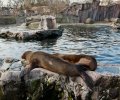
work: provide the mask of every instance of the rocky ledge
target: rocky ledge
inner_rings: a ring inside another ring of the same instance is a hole
[[[64,29],[60,27],[56,29],[43,30],[45,29],[37,30],[29,31],[15,32],[9,31],[1,32],[0,34],[0,38],[10,39],[21,40],[26,40],[24,41],[33,40],[43,40],[47,38],[55,38],[61,36],[62,36],[63,31]]]
[[[18,70],[14,71],[10,69],[13,69],[8,67],[11,66],[20,65],[15,68],[17,68],[23,65],[21,65],[19,60],[6,60],[2,62],[4,66],[9,66],[5,68],[7,69],[3,69],[3,65],[1,68],[0,87],[0,100],[120,100],[120,76],[104,75],[100,75],[102,74],[95,72],[89,71],[85,72],[88,73],[91,78],[92,78],[94,82],[94,86],[92,91],[90,91],[84,82],[81,78],[82,77],[69,77],[61,75],[48,71],[44,69],[39,68],[32,70],[29,76],[25,76],[25,81],[21,81],[20,76],[19,78],[20,71]]]

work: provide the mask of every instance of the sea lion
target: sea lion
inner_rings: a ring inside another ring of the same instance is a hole
[[[25,61],[29,64],[29,68],[27,65],[27,68],[23,70],[23,73],[21,75],[21,80],[23,80],[25,74],[23,74],[24,72],[28,74],[32,69],[37,68],[43,68],[56,73],[61,74],[68,76],[74,77],[75,76],[81,76],[81,77],[85,82],[86,84],[90,89],[91,90],[93,86],[93,82],[91,78],[90,76],[89,78],[89,74],[88,76],[85,71],[88,69],[86,69],[87,65],[83,64],[74,64],[61,59],[61,58],[54,56],[54,55],[39,51],[35,52],[30,51],[26,51],[22,56],[21,58],[27,60]]]
[[[52,54],[55,56],[65,60],[66,61],[76,64],[82,64],[87,65],[87,69],[92,71],[96,70],[97,66],[97,62],[94,56],[82,54],[78,55],[72,54],[66,54],[54,53],[56,54]]]

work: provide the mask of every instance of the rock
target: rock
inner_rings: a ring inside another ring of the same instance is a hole
[[[55,17],[51,15],[44,15],[42,16],[31,16],[30,20],[31,19],[32,20],[27,21],[27,24],[25,24],[29,27],[27,28],[34,29],[40,29],[38,30],[42,29],[47,30],[52,29],[56,29],[57,28],[56,17]],[[32,17],[33,17],[33,18],[32,19]]]
[[[120,96],[120,90],[119,92],[120,88],[120,76],[112,76],[108,75],[110,76],[104,75],[104,78],[103,76],[99,83],[99,92],[100,98],[105,98],[101,100],[107,100],[105,99],[111,100],[111,98],[117,98],[119,100]],[[115,94],[113,93],[114,92],[110,90],[114,90]],[[117,90],[117,94],[116,92]],[[114,94],[114,96],[112,95]]]
[[[11,71],[7,71],[3,73],[2,74],[0,78],[0,86],[2,86],[12,81],[16,82],[20,82],[20,78],[19,77],[20,71],[13,71],[15,72]]]
[[[4,32],[0,33],[0,37],[3,38],[8,38],[6,39],[12,38],[10,39],[14,38],[16,34],[13,33],[9,31]]]
[[[24,23],[20,26],[18,26],[25,30],[25,28],[35,29],[37,30],[28,30],[28,29],[25,31],[20,31],[22,30],[17,31],[11,30],[9,29],[8,31],[4,31],[2,32],[1,30],[0,37],[3,38],[9,39],[24,40],[42,40],[52,38],[56,38],[60,36],[62,36],[62,34],[64,30],[62,27],[57,27],[56,20],[57,19],[53,16],[48,15],[48,16],[46,15],[44,16],[35,16],[39,19],[41,19],[37,22],[30,22]],[[34,15],[33,17],[35,17]]]
[[[7,32],[0,33],[0,37],[2,38],[9,39],[24,40],[26,41],[27,39],[27,41],[30,40],[43,40],[49,38],[56,38],[60,36],[62,36],[62,34],[64,30],[63,28],[59,27],[58,28],[58,29],[43,30],[38,30],[21,32],[16,32],[18,33],[14,32],[6,31]]]
[[[116,23],[120,23],[120,18],[111,18],[110,21]]]
[[[68,20],[69,18],[69,22],[71,22],[74,17],[77,16],[79,17],[76,19],[80,19],[78,20],[76,21],[78,22],[82,23],[86,22],[87,19],[90,18],[94,20],[94,22],[102,22],[106,20],[104,19],[119,18],[120,18],[120,4],[119,0],[81,0],[78,2],[80,3],[72,4],[61,12],[61,15],[62,13],[64,20],[69,14]],[[73,21],[73,22],[77,22],[75,21]],[[117,1],[117,3],[115,2]],[[85,3],[82,3],[83,2]]]
[[[110,19],[106,18],[103,20],[106,22],[110,22]]]
[[[109,94],[110,98],[114,99],[118,98],[120,92],[119,88],[120,89],[119,87],[115,87],[117,88],[111,88]]]
[[[58,74],[41,68],[37,68],[32,70],[29,75],[25,75],[25,81],[23,80],[21,81],[20,75],[21,71],[17,70],[18,71],[14,71],[11,69],[15,67],[18,66],[22,66],[21,62],[17,60],[16,61],[13,59],[8,58],[3,62],[9,63],[13,62],[12,63],[9,69],[10,69],[12,70],[7,70],[1,73],[0,82],[0,100],[70,100],[95,100],[109,100],[114,99],[119,100],[120,96],[120,76],[102,75],[96,72],[90,71],[86,71],[87,74],[92,78],[94,86],[91,92],[91,89],[90,91],[86,84],[82,79],[81,77],[70,77]]]
[[[40,22],[27,22],[26,24],[27,28],[32,29],[38,29],[39,25]]]
[[[3,63],[3,59],[0,59],[0,67],[1,67]]]
[[[9,70],[21,70],[22,66],[22,64],[20,60],[14,58],[8,57],[4,59],[3,59],[0,69],[1,73],[2,72]]]
[[[77,78],[72,77],[68,77],[51,72],[44,69],[37,68],[37,69],[32,70],[29,76],[30,77],[25,77],[26,82],[22,86],[24,86],[24,90],[23,87],[21,91],[21,84],[23,84],[24,83],[21,83],[19,75],[20,73],[20,71],[12,71],[4,72],[1,77],[0,80],[0,86],[5,88],[3,89],[2,87],[3,94],[3,98],[5,95],[9,95],[9,92],[13,90],[14,91],[10,93],[12,93],[16,91],[16,93],[21,93],[19,92],[22,91],[21,94],[19,94],[19,98],[20,97],[23,99],[20,95],[23,94],[22,92],[26,92],[25,91],[27,88],[27,94],[25,93],[24,96],[23,97],[25,97],[25,94],[26,94],[26,98],[32,98],[32,100],[38,100],[35,98],[39,98],[47,100],[51,100],[62,99],[67,100],[71,98],[72,99],[76,98],[80,96],[82,97],[80,98],[85,98],[89,93],[89,91],[86,85],[80,77],[75,77]],[[94,76],[94,75],[99,77],[98,79],[94,77],[93,79],[96,84],[97,79],[98,81],[101,75],[97,75],[96,73],[92,72],[86,72],[90,75],[91,73],[91,77]],[[11,97],[10,97],[8,98],[13,98]],[[19,100],[18,98],[17,100]]]
[[[85,24],[93,24],[94,22],[91,18],[87,18],[85,22]]]

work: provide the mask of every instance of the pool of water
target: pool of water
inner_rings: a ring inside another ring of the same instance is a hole
[[[51,39],[40,41],[35,41],[25,42],[12,40],[0,39],[0,58],[11,57],[18,58],[20,59],[21,54],[27,50],[32,50],[36,51],[39,50],[44,51],[50,53],[59,53],[82,54],[86,54],[93,55],[96,57],[98,64],[98,66],[97,71],[101,73],[117,75],[120,75],[120,32],[112,29],[109,27],[103,26],[99,26],[95,28],[75,26],[64,26],[65,30],[62,36],[57,39]],[[12,30],[19,30],[19,28],[14,26],[11,26]],[[2,27],[0,28],[2,31],[7,29],[11,27]]]

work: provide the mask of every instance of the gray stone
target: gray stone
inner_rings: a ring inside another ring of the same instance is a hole
[[[119,88],[120,89],[119,87],[115,87],[117,88],[111,88],[109,94],[110,98],[114,99],[118,98],[120,92]]]
[[[14,58],[8,57],[4,59],[3,59],[0,69],[0,71],[5,72],[3,71],[12,70],[21,70],[22,66],[22,64],[20,60]]]
[[[29,75],[25,75],[25,81],[21,80],[20,75],[21,71],[17,70],[17,71],[10,70],[6,70],[3,72],[1,72],[0,83],[0,96],[2,99],[3,100],[36,100],[42,99],[43,100],[76,100],[100,100],[109,100],[114,99],[119,100],[120,96],[120,76],[102,75],[96,72],[90,71],[86,71],[87,74],[92,78],[94,86],[92,90],[89,89],[86,84],[82,79],[81,77],[70,77],[62,75],[40,68],[35,68],[37,69],[32,70]],[[16,60],[13,64],[11,64],[10,69],[12,65],[12,68],[13,68],[18,65],[18,66],[22,66],[20,61]],[[8,60],[7,63],[12,61],[13,60]]]
[[[85,22],[85,24],[93,24],[94,22],[91,18],[87,18]]]

